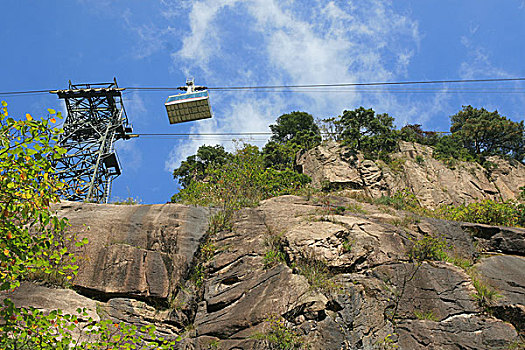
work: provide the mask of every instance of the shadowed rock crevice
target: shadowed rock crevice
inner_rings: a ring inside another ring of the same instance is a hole
[[[72,289],[79,294],[94,300],[103,302],[107,302],[112,299],[117,298],[128,298],[139,301],[143,302],[154,307],[164,309],[169,307],[168,302],[163,298],[158,298],[146,297],[132,291],[124,293],[104,293],[99,290],[95,289],[86,288],[84,287],[76,286]]]
[[[511,323],[522,336],[525,336],[525,306],[521,304],[516,304],[510,305],[494,306],[489,308],[493,316],[504,321]]]
[[[470,233],[481,250],[488,252],[509,254],[514,255],[525,256],[525,231],[519,228],[492,226],[480,224],[466,223],[462,223],[462,229]]]

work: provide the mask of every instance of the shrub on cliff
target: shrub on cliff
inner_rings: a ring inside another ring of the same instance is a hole
[[[438,133],[430,131],[425,131],[420,127],[423,125],[417,124],[408,124],[404,126],[399,130],[399,138],[404,141],[409,142],[413,142],[431,146],[435,146],[439,139]]]
[[[231,156],[224,148],[225,147],[219,145],[213,146],[209,146],[203,145],[198,149],[196,154],[190,156],[184,161],[182,161],[181,165],[173,171],[173,176],[182,186],[184,188],[188,187],[192,181],[200,181],[204,179],[206,170],[210,165],[220,165],[225,163]]]
[[[498,202],[491,200],[482,201],[459,206],[449,205],[440,207],[437,211],[438,215],[446,219],[450,220],[470,222],[491,225],[514,226],[525,226],[525,204],[510,201],[504,202]]]
[[[314,121],[313,116],[305,112],[294,111],[288,114],[284,114],[277,118],[276,124],[270,125],[273,134],[270,140],[263,148],[263,156],[266,167],[273,168],[278,170],[293,169],[295,165],[295,158],[298,152],[310,149],[318,145],[321,141],[321,136],[319,128]]]
[[[270,126],[272,133],[271,141],[283,144],[288,142],[292,142],[306,149],[314,147],[320,143],[321,139],[319,127],[315,123],[312,115],[305,112],[296,111],[286,114],[284,114],[277,118],[276,124]]]
[[[476,161],[478,158],[474,155],[467,149],[463,147],[463,144],[460,138],[455,135],[446,135],[439,138],[434,147],[433,157],[439,160],[441,160],[449,164],[453,163],[456,161]]]
[[[281,171],[265,167],[263,156],[256,146],[245,145],[232,155],[224,164],[211,166],[205,170],[205,181],[192,181],[189,186],[181,190],[172,197],[172,202],[179,202],[198,205],[219,207],[228,210],[235,210],[247,206],[254,206],[261,200],[280,195],[289,194],[305,186],[311,180],[308,176],[289,170]]]

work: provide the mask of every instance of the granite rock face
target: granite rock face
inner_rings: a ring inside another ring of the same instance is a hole
[[[77,235],[78,239],[88,238],[89,243],[74,252],[79,258],[79,272],[72,282],[75,288],[103,300],[116,296],[132,296],[138,299],[167,303],[172,294],[187,273],[207,229],[209,210],[202,208],[188,207],[175,204],[157,205],[101,205],[86,203],[64,202],[57,209],[59,214],[68,218],[71,225],[69,231]]]
[[[464,241],[463,245],[448,248],[448,255],[460,254],[465,259],[475,260],[480,252],[476,250],[478,237],[458,223],[429,219],[404,227],[392,225],[390,217],[383,216],[376,207],[370,206],[358,213],[346,212],[342,216],[326,210],[325,204],[300,197],[285,196],[264,201],[259,207],[240,211],[231,232],[221,232],[214,240],[216,254],[209,263],[204,295],[195,319],[195,337],[190,342],[192,347],[203,350],[212,339],[220,344],[220,348],[251,349],[272,347],[269,341],[253,342],[271,329],[273,315],[285,319],[287,329],[301,335],[310,349],[367,349],[388,348],[390,341],[401,349],[431,348],[438,349],[483,349],[504,348],[518,341],[519,319],[503,315],[499,318],[488,315],[475,297],[476,291],[471,276],[464,270],[450,263],[438,261],[416,262],[408,260],[408,254],[415,241],[449,226],[448,234],[440,236],[450,242]],[[276,236],[280,238],[285,259],[276,265],[268,266],[268,255]],[[525,304],[524,296],[513,294],[518,300],[497,300],[504,306]],[[502,236],[525,232],[521,229],[506,230],[500,227]],[[348,199],[332,198],[340,206]],[[476,268],[478,274],[484,277],[484,269]],[[400,212],[390,214],[394,217],[404,215]],[[516,276],[513,280],[521,280],[524,276]],[[305,263],[315,270],[304,268]],[[490,246],[484,253],[491,253]],[[489,285],[498,288],[496,283]]]
[[[411,320],[401,321],[397,327],[397,331],[399,335],[399,348],[404,349],[467,349],[471,350],[480,349],[505,349],[514,344],[508,340],[515,339],[516,335],[514,328],[509,323],[504,323],[497,319],[489,317],[480,317],[476,315],[468,314],[462,314],[450,318],[440,322],[436,322],[425,320]]]
[[[400,141],[399,152],[392,155],[393,162],[389,165],[382,161],[364,160],[361,155],[348,156],[349,150],[333,142],[328,142],[308,151],[297,159],[298,167],[312,178],[314,186],[348,189],[364,193],[375,198],[407,189],[416,195],[420,204],[425,207],[434,208],[442,204],[462,204],[484,199],[515,200],[520,192],[519,188],[525,184],[525,165],[516,161],[509,161],[496,157],[488,158],[496,166],[489,172],[477,163],[459,162],[451,167],[432,157],[432,147]]]
[[[20,286],[14,291],[1,296],[2,298],[7,297],[11,299],[16,306],[34,306],[44,312],[49,312],[56,309],[60,309],[66,314],[76,314],[78,308],[85,309],[86,313],[79,321],[86,320],[91,317],[94,321],[99,321],[100,318],[96,311],[97,305],[96,301],[81,295],[70,289],[62,289],[52,288],[28,282],[22,282]]]
[[[76,305],[83,304],[94,317],[105,318],[138,326],[154,324],[160,336],[172,338],[182,335],[179,349],[264,349],[279,348],[277,333],[287,335],[311,349],[504,349],[521,344],[525,306],[523,230],[412,217],[410,213],[384,209],[348,198],[327,195],[321,198],[282,196],[263,201],[258,207],[242,209],[236,213],[230,229],[210,234],[207,230],[211,210],[177,205],[125,206],[65,203],[57,208],[60,214],[68,217],[72,225],[69,230],[89,239],[90,243],[75,252],[81,258],[79,274],[73,282],[73,290],[57,289],[26,283],[9,295],[19,305],[30,305],[44,309],[63,308],[72,313]],[[413,261],[408,257],[416,241],[428,236],[446,240],[445,252],[450,256],[476,263],[472,269],[466,270],[446,261]],[[476,296],[473,276],[502,295],[482,304]],[[333,209],[340,206],[348,209],[337,214]]]
[[[486,282],[497,290],[499,294],[492,307],[493,311],[496,316],[507,320],[516,326],[519,331],[525,332],[525,259],[523,256],[503,255],[494,255],[480,260],[477,265],[478,270]]]

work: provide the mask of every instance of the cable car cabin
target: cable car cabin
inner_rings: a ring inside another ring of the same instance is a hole
[[[205,119],[212,117],[211,110],[209,103],[209,96],[207,90],[201,91],[191,91],[191,92],[170,96],[166,100],[165,104],[170,124],[180,123],[189,121]]]

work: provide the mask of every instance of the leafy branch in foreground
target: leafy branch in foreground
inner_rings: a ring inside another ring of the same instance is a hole
[[[9,117],[6,102],[2,102],[0,114],[0,292],[15,291],[21,281],[38,278],[62,284],[76,274],[78,268],[74,257],[69,250],[74,244],[78,247],[88,243],[86,239],[77,242],[74,235],[66,233],[67,219],[59,217],[50,211],[49,206],[59,201],[59,193],[64,186],[53,175],[52,161],[60,158],[66,151],[55,144],[62,130],[52,126],[61,115],[50,108],[48,118],[36,120],[29,114],[20,120]],[[32,307],[18,307],[7,297],[0,308],[0,348],[21,350],[48,349],[68,349],[72,348],[91,349],[173,348],[173,342],[155,338],[154,328],[143,329],[143,335],[130,325],[111,326],[113,322],[85,320],[85,313],[79,310],[79,315],[67,315],[56,309],[47,314]]]
[[[26,120],[18,120],[8,117],[7,104],[2,101],[3,108],[0,118],[0,262],[1,290],[9,290],[19,286],[20,281],[35,273],[67,275],[76,272],[74,257],[68,257],[67,238],[63,233],[68,221],[51,214],[49,210],[49,204],[58,201],[58,192],[64,186],[52,176],[53,171],[50,160],[58,158],[66,151],[50,144],[58,139],[61,130],[49,126],[56,121],[53,111],[52,117],[39,121],[34,120],[32,116],[26,114]]]
[[[154,325],[139,327],[121,322],[115,323],[109,320],[95,321],[87,315],[85,310],[77,309],[77,315],[64,314],[59,310],[54,310],[47,314],[35,308],[16,308],[12,302],[6,299],[4,308],[0,310],[0,317],[4,319],[0,341],[1,349],[31,350],[36,349],[98,349],[172,349],[180,339],[169,341],[156,336]]]

